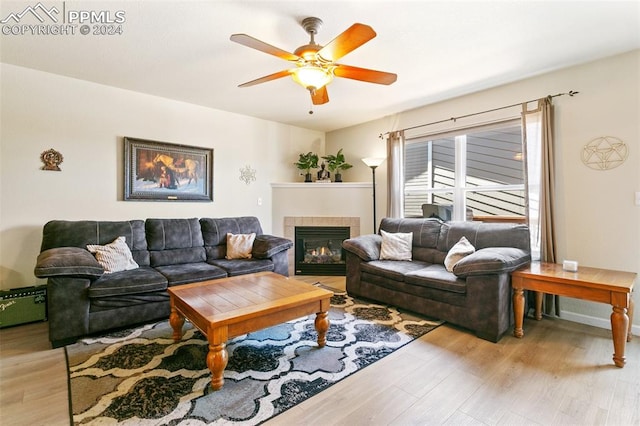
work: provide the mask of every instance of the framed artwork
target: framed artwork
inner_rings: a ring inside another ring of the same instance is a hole
[[[213,149],[124,137],[124,201],[213,201]]]

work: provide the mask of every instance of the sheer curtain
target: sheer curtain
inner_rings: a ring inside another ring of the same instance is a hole
[[[404,215],[404,131],[396,131],[388,133],[387,144],[387,217],[400,218]]]
[[[529,111],[527,103],[522,105],[523,136],[525,153],[525,185],[527,193],[527,219],[531,234],[531,247],[533,261],[556,263],[555,245],[556,246],[554,224],[555,177],[554,140],[553,106],[551,97],[538,99],[536,108]],[[559,296],[545,295],[544,302],[544,312],[548,314],[554,313],[559,316]]]

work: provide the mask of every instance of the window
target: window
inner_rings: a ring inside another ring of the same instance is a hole
[[[464,129],[452,132],[423,136],[406,140],[405,151],[404,217],[438,216],[446,220],[469,220],[473,217],[499,216],[503,217],[524,218],[526,205],[521,123],[516,119],[485,126]]]

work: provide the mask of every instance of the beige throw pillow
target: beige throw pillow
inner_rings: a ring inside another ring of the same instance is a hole
[[[444,261],[445,268],[451,273],[455,264],[463,258],[475,252],[475,249],[467,239],[463,236],[449,251]]]
[[[120,236],[110,243],[106,245],[87,245],[87,250],[94,254],[98,263],[102,266],[106,273],[111,273],[139,268],[139,266],[134,260],[131,252],[126,243],[126,239],[124,236]]]
[[[380,230],[382,238],[382,241],[380,253],[380,260],[412,260],[412,241],[413,233],[390,233]]]
[[[252,248],[256,235],[255,233],[247,234],[237,234],[227,233],[227,246],[226,259],[247,259],[252,257]]]

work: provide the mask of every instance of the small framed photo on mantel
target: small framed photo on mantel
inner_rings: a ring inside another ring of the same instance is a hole
[[[124,136],[124,201],[213,201],[213,149],[189,146],[134,138]]]

